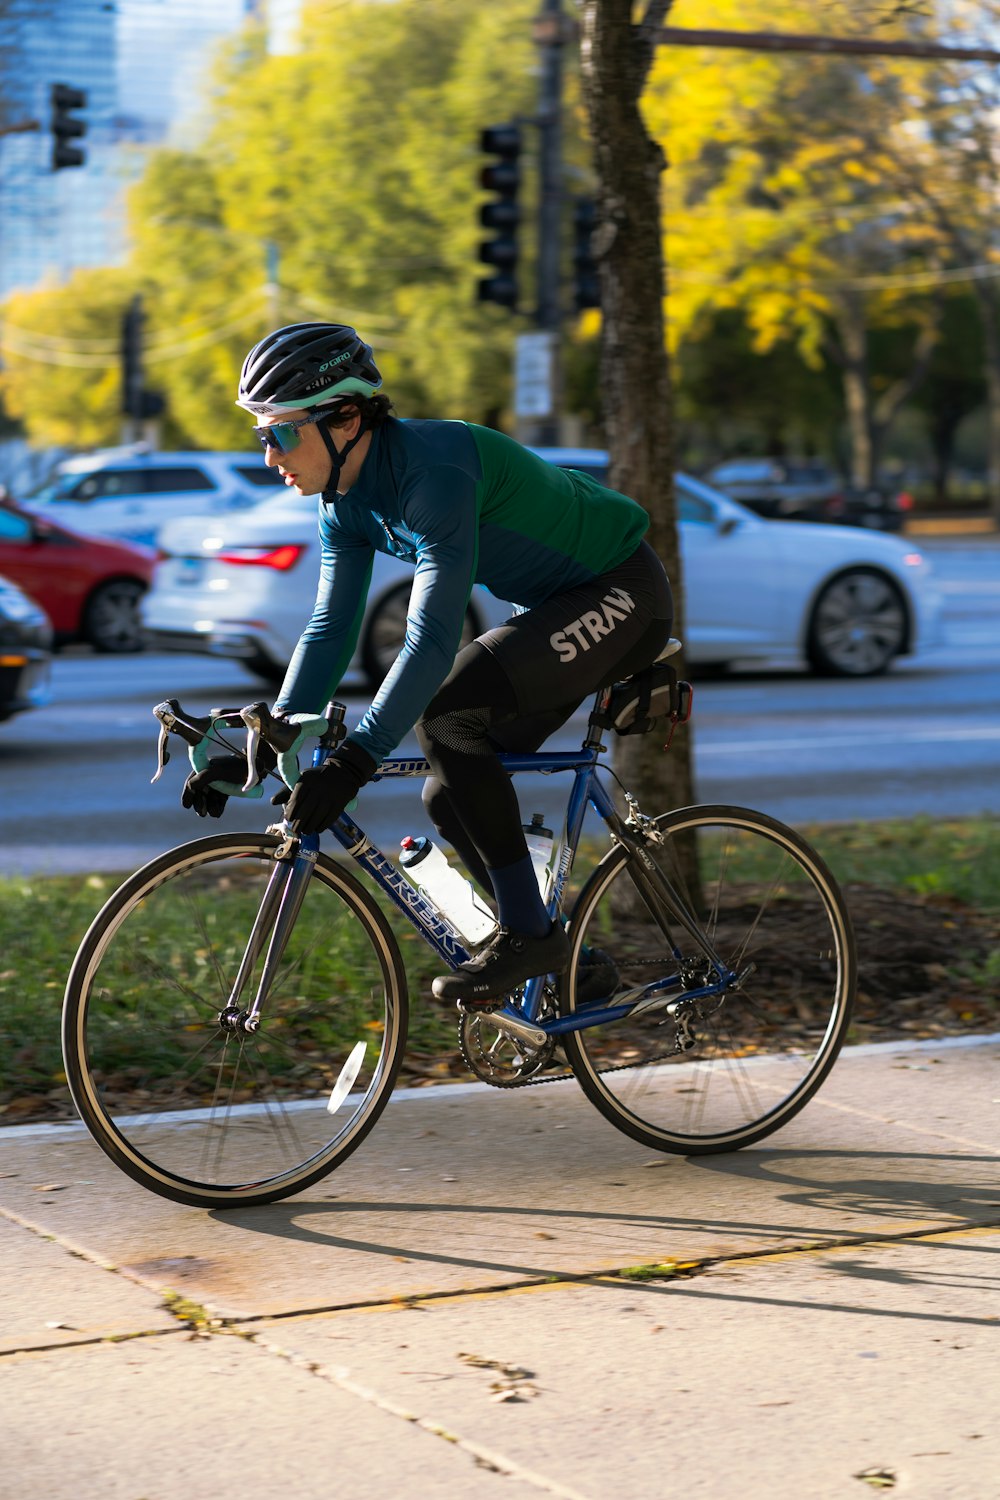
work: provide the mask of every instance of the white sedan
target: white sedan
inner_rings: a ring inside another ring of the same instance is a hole
[[[756,660],[806,662],[816,673],[862,677],[884,672],[896,658],[936,642],[941,602],[924,556],[904,539],[857,529],[763,519],[688,475],[675,476],[686,604],[684,630],[686,660],[693,666],[716,667]],[[235,657],[267,682],[278,683],[309,614],[318,573],[317,499],[288,495],[260,505],[247,514],[175,520],[161,531],[160,545],[166,556],[144,601],[144,617],[151,646]],[[378,553],[353,667],[375,686],[391,665],[402,644],[412,572],[407,563]],[[477,586],[469,601],[465,640],[508,618],[511,607]],[[542,449],[542,457],[604,477],[608,458],[595,450]]]

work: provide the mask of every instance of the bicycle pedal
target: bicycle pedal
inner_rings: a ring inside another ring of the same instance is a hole
[[[505,1001],[503,997],[482,1002],[467,1002],[463,999],[456,1000],[456,1005],[458,1010],[465,1015],[474,1016],[493,1013],[503,1008]]]

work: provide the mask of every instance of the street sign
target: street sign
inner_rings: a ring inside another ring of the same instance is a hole
[[[553,369],[554,335],[548,331],[518,335],[516,340],[514,378],[514,410],[517,417],[545,418],[551,415],[553,410]]]

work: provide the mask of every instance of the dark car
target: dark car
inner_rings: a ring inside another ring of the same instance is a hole
[[[48,701],[52,635],[51,625],[43,610],[14,583],[0,574],[0,723],[29,708],[41,706]]]
[[[6,501],[0,508],[0,572],[16,583],[46,611],[58,642],[85,641],[101,652],[135,652],[144,645],[139,603],[151,584],[158,554],[152,548],[79,533]]]
[[[705,476],[706,481],[748,508],[765,517],[860,526],[888,531],[901,531],[913,502],[909,493],[877,487],[859,488],[846,482],[829,465],[819,460],[790,460],[775,458],[744,458],[726,461],[716,466]]]

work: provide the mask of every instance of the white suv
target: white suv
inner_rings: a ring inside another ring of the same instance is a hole
[[[254,451],[236,452],[185,451],[154,452],[139,448],[124,448],[66,460],[57,466],[55,478],[24,501],[24,505],[78,531],[155,544],[162,526],[175,518],[248,509],[282,491],[282,480],[276,469],[267,467]]]

